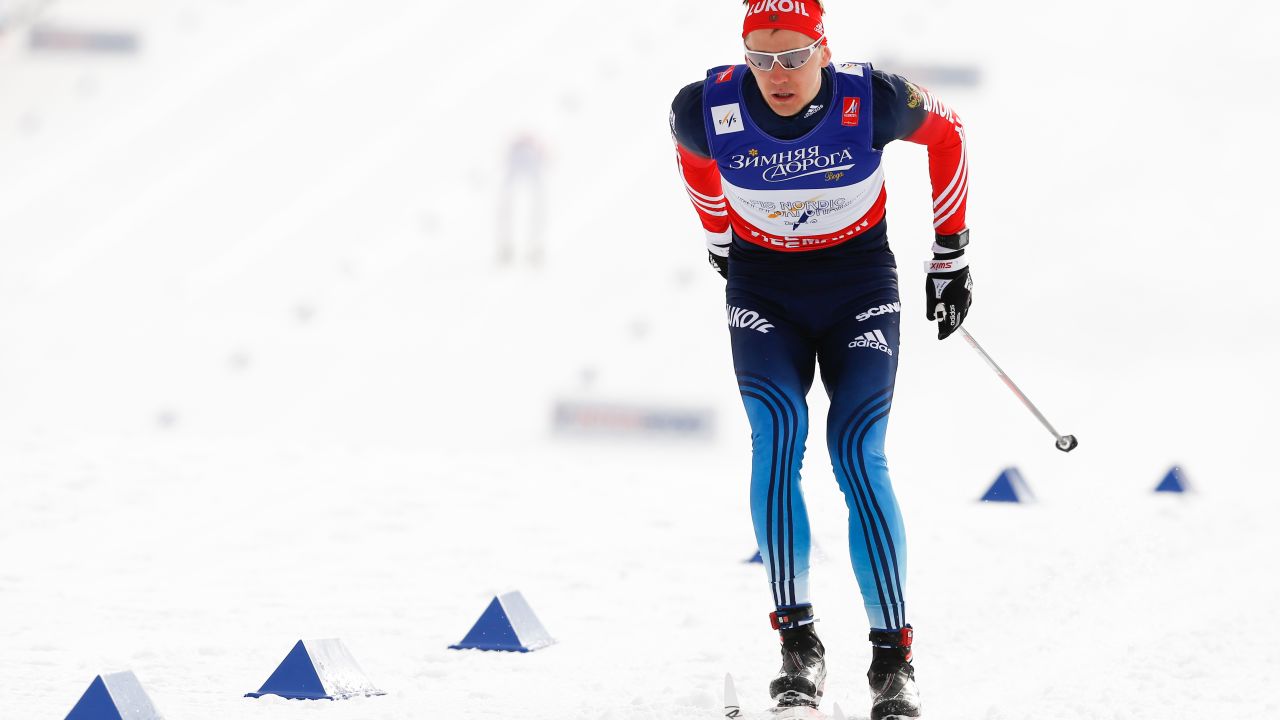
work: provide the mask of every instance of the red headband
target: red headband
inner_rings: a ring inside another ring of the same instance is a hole
[[[816,41],[825,35],[821,6],[812,0],[753,0],[748,6],[743,28],[743,37],[756,30],[765,29],[779,29],[792,30],[803,34]]]

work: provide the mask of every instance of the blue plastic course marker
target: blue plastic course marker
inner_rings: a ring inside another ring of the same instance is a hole
[[[65,720],[164,720],[131,670],[118,673],[98,675],[68,715]]]
[[[1015,503],[1028,502],[1034,500],[1034,496],[1031,492],[1029,487],[1016,467],[1009,467],[1002,472],[981,499],[981,502],[1004,502]]]
[[[386,694],[373,686],[339,639],[308,641],[299,640],[273,673],[257,692],[246,693],[246,697],[257,698],[270,694],[291,699],[345,699],[357,696],[374,696]]]
[[[1187,493],[1190,489],[1190,485],[1185,476],[1180,466],[1174,465],[1166,474],[1159,484],[1155,489],[1155,492],[1168,493]]]
[[[555,643],[536,616],[520,592],[516,591],[495,597],[475,624],[462,641],[448,647],[457,650],[470,649],[517,652],[528,652],[546,647]]]

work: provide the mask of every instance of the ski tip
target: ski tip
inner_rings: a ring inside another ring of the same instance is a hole
[[[725,676],[724,693],[724,717],[732,719],[741,717],[741,711],[739,702],[737,697],[736,688],[731,674],[727,672]]]
[[[847,720],[840,707],[837,702],[833,706],[833,711],[832,720]]]

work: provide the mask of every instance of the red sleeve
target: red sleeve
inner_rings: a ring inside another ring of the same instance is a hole
[[[947,236],[964,230],[967,196],[967,157],[964,128],[958,115],[938,101],[931,93],[920,88],[926,112],[924,123],[905,140],[927,146],[934,205],[934,224],[936,233]]]
[[[718,255],[725,255],[730,238],[729,228],[730,224],[718,166],[714,160],[702,156],[677,143],[677,163],[686,190],[707,234],[708,248]]]

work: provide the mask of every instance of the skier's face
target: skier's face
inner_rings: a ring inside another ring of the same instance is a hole
[[[831,54],[826,45],[821,45],[805,65],[793,70],[784,69],[780,63],[774,63],[772,69],[765,71],[748,64],[767,103],[774,112],[782,116],[791,116],[806,108],[820,91],[822,68],[830,63]],[[778,53],[807,47],[814,43],[813,39],[802,33],[791,30],[762,29],[749,33],[745,39],[747,49],[760,52]]]

